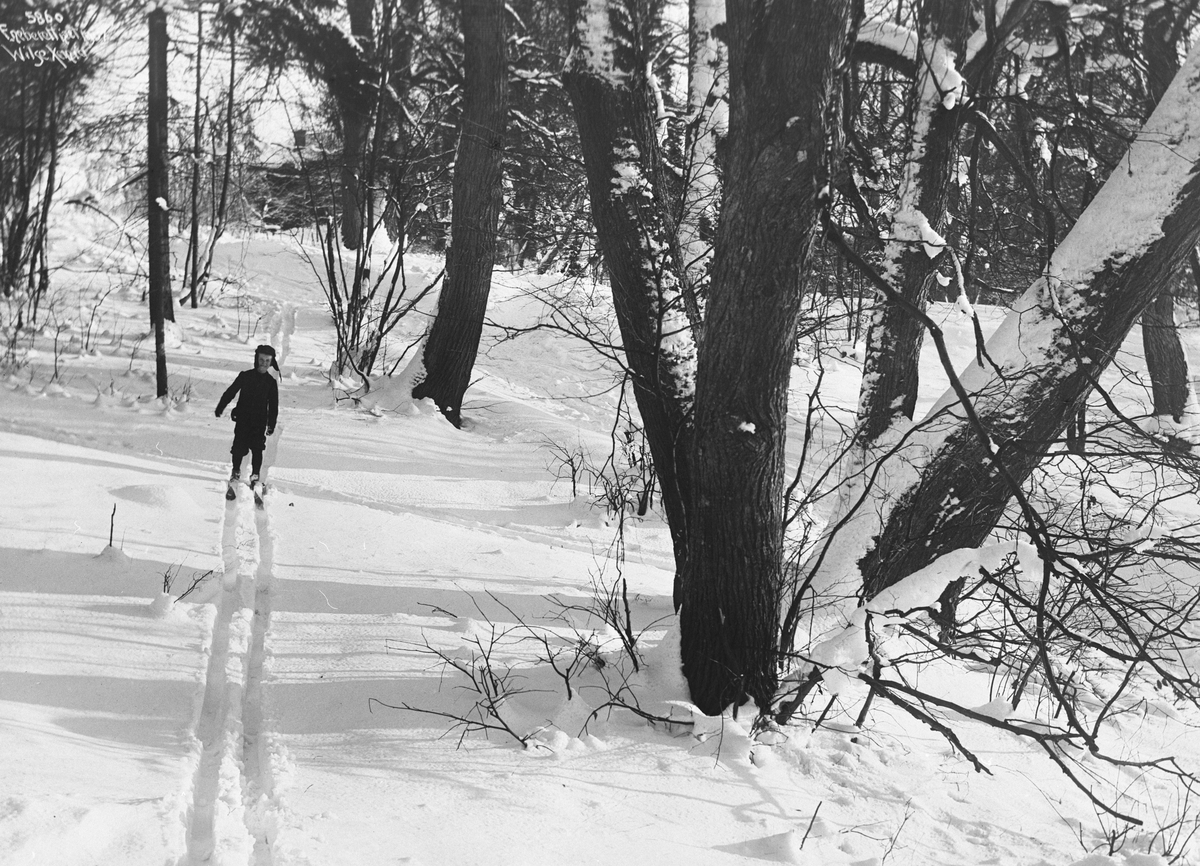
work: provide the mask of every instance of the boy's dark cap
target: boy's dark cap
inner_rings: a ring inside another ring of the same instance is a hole
[[[266,344],[261,344],[256,347],[255,354],[255,358],[259,355],[266,355],[270,357],[270,366],[278,371],[279,367],[276,358],[276,352],[273,346]]]

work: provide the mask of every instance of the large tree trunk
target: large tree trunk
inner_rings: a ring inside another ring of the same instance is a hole
[[[1200,232],[1200,180],[1193,169],[1200,161],[1200,48],[1191,55],[1124,158],[1052,256],[1048,276],[1040,279],[1026,292],[988,344],[985,365],[973,364],[960,377],[979,421],[968,421],[955,393],[948,393],[898,449],[879,457],[878,474],[855,511],[836,517],[815,574],[818,590],[839,584],[872,597],[952,549],[979,545],[992,530],[1014,492],[1013,485],[1025,480],[1084,400],[1095,381],[1114,356],[1135,320],[1154,298],[1160,285],[1189,255]]]
[[[684,308],[681,255],[673,212],[678,200],[677,182],[664,162],[655,122],[655,105],[651,84],[647,79],[651,40],[658,22],[658,4],[652,0],[574,0],[571,52],[562,78],[575,112],[587,176],[593,218],[610,279],[616,315],[634,388],[634,394],[650,448],[673,541],[676,564],[676,605],[679,600],[678,580],[687,557],[686,510],[690,489],[689,456],[692,436],[691,413],[694,390],[695,344]]]
[[[697,374],[695,442],[687,560],[683,568],[681,626],[683,665],[694,703],[706,713],[716,713],[749,697],[765,708],[773,701],[778,681],[778,629],[782,587],[783,495],[787,394],[800,301],[799,279],[806,268],[819,210],[829,193],[830,157],[839,151],[840,85],[850,41],[852,0],[796,2],[730,0],[727,7],[731,115],[723,203],[717,235],[704,341]]]
[[[502,163],[507,91],[503,0],[460,0],[464,42],[464,99],[461,129],[453,178],[452,241],[447,257],[446,278],[423,357],[425,377],[412,391],[415,398],[431,397],[442,412],[456,427],[461,425],[461,406],[478,350],[496,254],[498,221],[502,203]]]
[[[171,305],[169,266],[169,235],[167,137],[168,96],[167,91],[167,24],[165,8],[156,7],[149,14],[149,43],[148,162],[149,292],[150,319],[155,338],[157,397],[164,397],[168,392],[164,331],[164,305]]]

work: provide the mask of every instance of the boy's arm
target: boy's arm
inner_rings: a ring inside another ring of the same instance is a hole
[[[274,431],[276,425],[278,413],[278,384],[274,378],[270,377],[270,386],[268,394],[268,413],[267,434],[271,435]]]
[[[242,373],[239,373],[232,384],[223,394],[215,410],[215,416],[220,417],[226,407],[240,389],[242,384]]]

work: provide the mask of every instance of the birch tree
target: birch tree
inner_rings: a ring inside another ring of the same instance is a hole
[[[693,0],[689,4],[688,41],[688,112],[686,128],[686,162],[682,213],[679,222],[679,235],[684,268],[686,306],[694,331],[699,332],[702,319],[702,304],[706,291],[711,263],[712,243],[719,212],[721,174],[718,153],[727,133],[729,112],[727,87],[728,69],[727,51],[721,34],[725,24],[725,0]]]

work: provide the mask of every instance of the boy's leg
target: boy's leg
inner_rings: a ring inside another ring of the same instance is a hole
[[[232,463],[232,477],[236,478],[240,477],[240,469],[242,462],[246,455],[250,450],[250,444],[245,441],[244,432],[235,428],[235,435],[231,449]]]
[[[255,432],[249,445],[252,461],[252,478],[257,479],[260,473],[262,465],[265,446],[265,428]]]

